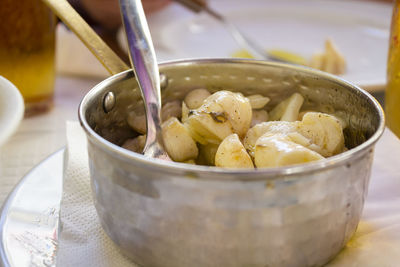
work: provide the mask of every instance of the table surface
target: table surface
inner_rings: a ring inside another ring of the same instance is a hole
[[[65,128],[65,124],[67,120],[78,120],[77,112],[80,101],[86,92],[89,90],[102,79],[57,76],[55,86],[54,107],[50,112],[30,118],[25,118],[20,125],[17,131],[0,149],[0,207],[9,193],[16,184],[27,172],[44,159],[54,152],[66,145]]]

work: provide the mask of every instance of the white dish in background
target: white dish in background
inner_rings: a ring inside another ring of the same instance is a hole
[[[309,59],[313,53],[324,49],[324,42],[328,37],[332,38],[347,60],[347,72],[341,77],[370,91],[381,90],[386,83],[386,63],[392,5],[385,3],[362,1],[302,0],[282,0],[278,1],[266,0],[238,1],[213,0],[209,1],[211,7],[225,16],[251,38],[255,40],[266,49],[282,49],[297,53]],[[172,60],[183,58],[216,57],[231,57],[232,53],[240,49],[225,28],[205,13],[187,15],[183,8],[176,6],[172,6],[156,15],[153,24],[150,17],[150,25],[159,61]]]
[[[0,75],[0,146],[14,133],[23,117],[24,113],[24,104],[23,99],[20,93],[16,87],[12,83]]]

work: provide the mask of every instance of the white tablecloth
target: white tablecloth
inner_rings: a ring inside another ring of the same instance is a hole
[[[383,267],[400,266],[400,141],[390,130],[386,129],[382,137],[378,142],[376,146],[371,178],[369,186],[368,196],[365,204],[362,218],[355,235],[347,245],[344,251],[332,262],[331,266],[375,266]]]

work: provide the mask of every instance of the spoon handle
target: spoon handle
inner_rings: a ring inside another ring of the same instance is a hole
[[[206,8],[207,8],[207,4],[206,0],[174,0],[174,1],[179,3],[188,8],[194,12],[198,13],[202,11]]]
[[[116,74],[123,71],[130,69],[108,46],[93,30],[82,18],[66,0],[41,0],[46,4],[81,40],[86,46],[96,57],[104,66],[108,70],[110,74]]]
[[[129,49],[129,54],[135,75],[141,90],[145,105],[147,121],[147,133],[146,142],[144,150],[145,155],[152,156],[153,151],[152,147],[157,144],[157,140],[162,140],[161,136],[161,121],[160,116],[161,104],[160,83],[159,70],[152,41],[143,8],[140,0],[119,0],[123,23],[127,37]]]

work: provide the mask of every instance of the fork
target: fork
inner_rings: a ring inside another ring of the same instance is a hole
[[[192,11],[196,13],[204,12],[206,13],[221,23],[228,31],[232,36],[239,46],[248,51],[256,58],[266,60],[270,60],[284,62],[290,62],[286,60],[277,56],[271,54],[267,52],[263,49],[256,43],[250,39],[231,22],[222,15],[214,10],[207,4],[206,0],[172,0],[178,3]]]

